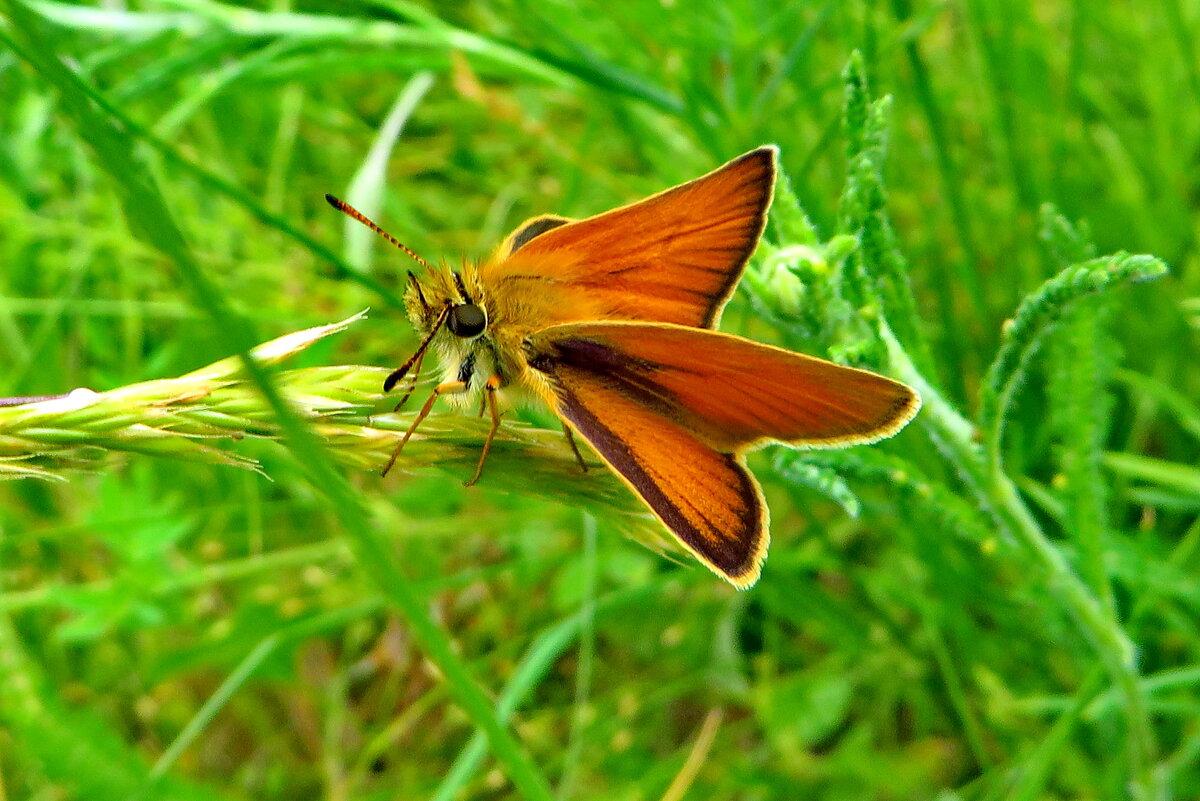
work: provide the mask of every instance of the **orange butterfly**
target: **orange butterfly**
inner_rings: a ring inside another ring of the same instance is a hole
[[[327,195],[328,202],[383,235],[427,268],[422,281],[411,275],[405,306],[423,341],[410,359],[387,378],[384,389],[389,392],[411,369],[414,383],[427,349],[432,345],[446,370],[394,453],[386,472],[440,395],[464,404],[478,392],[480,411],[489,410],[493,421],[471,484],[478,480],[499,421],[498,402],[541,401],[558,415],[578,459],[572,432],[580,434],[696,558],[735,586],[746,589],[758,579],[769,540],[768,511],[759,485],[743,464],[746,451],[773,441],[806,448],[829,448],[871,442],[896,434],[916,413],[921,403],[913,389],[887,378],[713,330],[764,228],[776,173],[776,147],[759,147],[704,176],[641,201],[579,221],[553,216],[536,217],[519,227],[488,260],[453,271],[443,264],[436,270],[345,203]]]

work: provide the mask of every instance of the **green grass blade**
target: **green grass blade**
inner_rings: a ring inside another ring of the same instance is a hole
[[[216,328],[239,355],[245,369],[271,408],[304,474],[327,495],[360,554],[360,566],[404,614],[418,640],[445,675],[452,693],[488,738],[491,748],[523,795],[529,799],[550,799],[548,784],[506,728],[497,719],[486,696],[452,647],[449,638],[433,621],[398,566],[389,542],[374,528],[354,491],[333,465],[309,429],[287,407],[267,372],[248,354],[255,340],[246,322],[231,312],[226,299],[195,262],[146,172],[135,167],[137,159],[117,128],[89,104],[87,94],[79,88],[79,81],[52,54],[47,42],[35,31],[36,22],[19,0],[8,0],[16,31],[26,44],[19,52],[49,81],[59,87],[73,121],[94,148],[100,165],[109,172],[122,194],[129,222],[155,248],[162,251],[175,265],[198,304],[209,313]]]
[[[345,200],[368,217],[377,220],[381,219],[388,159],[406,124],[423,97],[434,84],[432,73],[422,72],[410,79],[395,100],[360,168],[355,172],[346,191]],[[345,218],[345,260],[367,272],[371,271],[371,247],[379,240],[374,232],[352,219]]]

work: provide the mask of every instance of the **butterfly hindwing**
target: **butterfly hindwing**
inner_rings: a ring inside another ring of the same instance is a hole
[[[535,238],[553,229],[569,223],[571,219],[555,215],[542,215],[526,221],[509,235],[501,246],[500,251],[507,256],[510,256]]]

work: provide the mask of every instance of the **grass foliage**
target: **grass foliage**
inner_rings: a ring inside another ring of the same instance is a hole
[[[970,0],[957,4],[675,2],[419,4],[402,0],[238,6],[203,0],[82,5],[46,0],[0,0],[0,346],[4,395],[77,394],[34,406],[0,407],[0,522],[0,799],[256,798],[867,799],[1195,798],[1200,795],[1200,469],[1200,372],[1195,369],[1200,120],[1200,6],[1178,0],[1142,7]],[[671,552],[620,483],[600,469],[580,476],[552,418],[532,409],[507,420],[479,487],[465,488],[486,424],[438,410],[386,481],[376,475],[412,412],[391,413],[378,383],[415,346],[397,296],[410,264],[327,209],[324,192],[344,195],[425,256],[477,257],[532,213],[591,214],[694,176],[765,141],[781,145],[783,171],[766,237],[724,319],[724,329],[896,375],[921,390],[926,406],[909,430],[879,446],[815,454],[768,448],[750,460],[771,501],[773,546],[760,584],[740,594]]]

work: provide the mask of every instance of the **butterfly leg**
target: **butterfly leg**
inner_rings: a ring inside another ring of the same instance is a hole
[[[407,443],[419,425],[430,412],[435,401],[442,394],[454,394],[466,391],[468,385],[460,380],[441,384],[436,387],[393,452],[381,474],[385,477],[391,469]]]
[[[464,486],[472,486],[479,480],[486,459],[489,452],[496,432],[500,423],[500,418],[495,397],[496,390],[500,387],[500,380],[498,376],[492,376],[485,385],[484,399],[491,412],[492,424],[487,436],[476,470],[472,478],[464,483]]]
[[[577,462],[581,468],[582,472],[587,473],[588,468],[577,446],[573,433],[568,424],[564,422],[562,426],[565,437],[575,457]]]
[[[423,351],[415,362],[410,377],[407,388],[404,394],[393,408],[393,412],[399,411],[411,396],[415,390],[419,377],[425,353]]]

